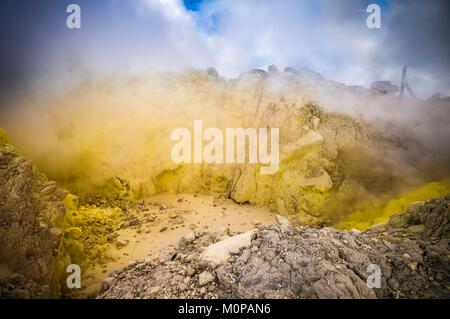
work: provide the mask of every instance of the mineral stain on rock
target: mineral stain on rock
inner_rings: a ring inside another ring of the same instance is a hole
[[[25,133],[12,132],[15,143],[27,157],[8,143],[4,131],[0,132],[0,297],[13,298],[65,297],[76,298],[392,298],[449,297],[448,198],[450,187],[446,157],[403,126],[397,130],[387,129],[385,124],[327,109],[327,102],[316,93],[318,83],[342,98],[348,95],[362,106],[374,92],[361,90],[357,93],[306,70],[280,72],[272,68],[271,72],[252,72],[228,81],[199,70],[159,78],[136,81],[134,89],[129,92],[112,83],[93,84],[75,92],[80,100],[65,96],[64,101],[77,101],[55,111],[50,105],[60,106],[61,101],[50,98],[40,110],[47,115],[36,117],[32,140]],[[281,164],[274,175],[260,174],[258,164],[208,165],[177,165],[167,159],[171,146],[164,142],[172,127],[181,127],[205,115],[208,125],[220,127],[280,127]],[[75,263],[83,269],[81,291],[66,288],[66,266]],[[382,272],[380,289],[367,286],[367,266],[377,264]],[[433,129],[432,109],[439,114],[439,106],[432,104],[423,112],[424,126]],[[93,109],[108,125],[100,126],[81,119],[89,118]],[[136,101],[139,106],[122,115],[123,101]],[[165,103],[171,106],[171,113],[159,106]],[[426,159],[416,158],[416,154],[427,154]]]
[[[196,232],[196,240],[188,243],[181,241],[175,248],[175,253],[182,258],[160,262],[155,259],[110,274],[117,279],[111,287],[101,294],[99,298],[375,298],[450,298],[449,286],[450,272],[448,260],[450,233],[449,208],[450,196],[443,198],[429,201],[412,211],[393,216],[389,222],[363,232],[342,231],[330,228],[287,227],[279,225],[264,226],[254,231],[251,241],[241,235],[236,235],[214,243],[201,240],[215,235],[203,232]],[[370,274],[367,269],[370,264],[378,264],[381,270],[381,287],[377,289],[368,287],[367,279]],[[205,256],[203,252],[213,251],[227,257],[205,265]],[[241,249],[234,254],[229,254],[229,242],[241,242]],[[424,227],[423,231],[411,233],[408,229],[418,223]],[[179,282],[192,282],[188,289],[184,289]],[[155,293],[146,287],[163,287]],[[188,261],[184,256],[195,255]],[[192,280],[198,273],[198,281]]]

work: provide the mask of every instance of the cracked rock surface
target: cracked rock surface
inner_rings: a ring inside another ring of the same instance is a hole
[[[164,253],[160,259],[138,261],[134,264],[110,274],[99,298],[446,298],[450,298],[449,229],[449,208],[450,194],[444,198],[429,201],[405,213],[393,216],[389,222],[378,225],[366,231],[342,231],[330,228],[293,227],[286,225],[272,225],[258,228],[253,234],[250,245],[243,245],[239,251],[230,251],[230,257],[220,265],[209,263],[201,258],[202,252],[210,245],[226,238],[226,235],[196,232],[181,240],[175,248]],[[367,284],[371,263],[380,271],[380,289]]]
[[[65,190],[57,186],[55,182],[49,180],[28,160],[21,156],[17,150],[2,139],[0,134],[0,291],[0,298],[35,298],[52,297],[57,295],[58,285],[56,275],[59,262],[63,257],[60,247],[61,240],[63,233],[60,224],[65,214],[65,208],[62,201],[67,194]]]

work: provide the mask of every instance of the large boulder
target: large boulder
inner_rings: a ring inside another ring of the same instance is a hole
[[[119,270],[111,274],[113,285],[98,298],[322,298],[450,298],[448,283],[450,279],[450,267],[448,262],[450,230],[449,211],[450,195],[444,198],[432,200],[405,213],[392,217],[390,221],[362,232],[354,230],[344,231],[328,228],[291,227],[287,225],[271,225],[218,242],[205,248],[193,243],[189,245],[181,244],[175,249],[175,255],[164,260],[156,259]],[[411,231],[411,227],[419,225],[422,231]],[[204,263],[205,259],[212,262],[212,266]]]

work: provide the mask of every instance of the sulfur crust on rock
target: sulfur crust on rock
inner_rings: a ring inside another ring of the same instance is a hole
[[[429,183],[417,189],[402,194],[398,197],[392,198],[386,203],[382,203],[366,209],[356,211],[351,213],[342,220],[335,224],[334,226],[340,229],[353,229],[364,230],[369,228],[374,225],[387,221],[391,216],[408,210],[408,207],[413,203],[419,203],[427,200],[431,198],[436,198],[447,195],[450,191],[450,180],[447,179],[440,182],[435,182]]]
[[[106,208],[80,205],[76,197],[47,179],[31,162],[22,157],[16,149],[7,143],[5,131],[0,130],[0,234],[0,243],[2,247],[0,254],[0,297],[15,298],[42,298],[57,297],[70,293],[66,286],[67,273],[65,268],[70,264],[77,264],[83,267],[107,261],[106,247],[110,234],[114,234],[123,218],[121,210],[117,207]]]
[[[312,299],[409,298],[449,298],[448,282],[450,275],[450,268],[448,264],[450,220],[448,215],[450,196],[443,197],[418,204],[407,212],[392,216],[389,221],[362,232],[356,230],[348,231],[330,228],[294,227],[287,225],[266,225],[252,231],[219,240],[216,234],[196,232],[189,241],[180,241],[168,256],[152,260],[142,260],[109,273],[107,288],[97,298],[180,298],[237,299],[241,298],[260,299],[268,298],[283,299]],[[374,266],[378,267],[380,286],[371,285],[374,272],[370,270]]]
[[[178,193],[203,193],[218,196],[229,196],[237,202],[268,207],[289,217],[299,224],[331,224],[366,205],[373,206],[376,198],[381,198],[385,203],[405,189],[412,190],[430,181],[403,160],[397,138],[357,117],[326,110],[315,103],[308,88],[299,84],[301,79],[288,80],[275,74],[265,78],[249,74],[233,80],[213,79],[203,71],[194,70],[178,74],[152,75],[130,79],[124,78],[85,83],[64,95],[35,101],[41,111],[48,115],[34,118],[27,129],[14,134],[15,140],[48,176],[75,193],[83,192],[105,196],[114,199],[121,198],[133,201],[163,192]],[[192,128],[193,120],[203,119],[204,127],[231,128],[263,127],[280,129],[281,162],[279,171],[272,175],[260,175],[259,165],[229,164],[174,164],[170,158],[171,148],[170,133],[176,127]],[[39,134],[30,139],[28,129]]]
[[[161,192],[182,193],[200,193],[223,197],[228,196],[236,202],[266,207],[289,218],[296,225],[331,225],[345,229],[366,229],[391,217],[416,202],[445,195],[450,191],[449,180],[435,181],[407,163],[404,157],[401,138],[372,125],[361,118],[326,110],[294,82],[278,90],[270,78],[249,75],[233,80],[212,79],[201,70],[160,77],[148,77],[86,83],[62,96],[33,101],[33,107],[43,114],[29,116],[33,119],[14,133],[14,141],[33,162],[58,184],[48,179],[29,161],[22,157],[7,141],[5,132],[0,129],[0,179],[1,219],[0,240],[3,248],[0,255],[2,292],[0,296],[16,294],[23,297],[57,296],[63,292],[67,264],[74,263],[82,265],[105,264],[110,258],[106,253],[106,247],[115,241],[120,224],[133,218],[132,208],[141,199]],[[255,127],[280,128],[281,163],[278,172],[272,175],[260,174],[260,165],[174,164],[169,157],[171,148],[170,131],[177,127],[190,127],[195,119],[202,119],[206,127],[216,127],[222,130],[228,127]],[[419,233],[423,230],[420,225],[412,225],[409,231]],[[3,288],[17,281],[21,284],[18,289]],[[58,185],[62,185],[74,194],[69,194]],[[22,265],[27,258],[35,263]]]

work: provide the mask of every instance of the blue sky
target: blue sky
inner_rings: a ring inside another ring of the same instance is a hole
[[[186,8],[187,9],[191,11],[197,11],[199,10],[202,3],[206,1],[204,0],[183,0],[183,3]]]

